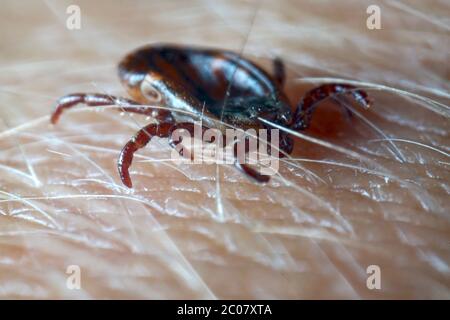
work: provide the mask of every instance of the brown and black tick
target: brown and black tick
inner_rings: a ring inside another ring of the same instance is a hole
[[[119,105],[123,111],[148,115],[156,119],[159,123],[151,123],[140,130],[125,146],[121,152],[118,162],[118,168],[121,180],[128,188],[132,187],[129,169],[135,152],[146,145],[153,136],[169,137],[176,128],[190,129],[195,121],[201,120],[205,128],[217,128],[220,122],[245,130],[249,128],[269,128],[265,120],[293,130],[302,130],[308,128],[313,110],[323,100],[341,95],[351,95],[361,106],[368,108],[371,103],[366,92],[350,85],[329,83],[321,85],[307,92],[301,100],[294,111],[283,89],[285,78],[285,69],[281,60],[274,59],[274,75],[269,74],[258,66],[236,53],[224,50],[199,48],[162,44],[156,44],[140,48],[125,56],[118,66],[119,77],[133,100],[103,94],[91,93],[75,93],[61,97],[51,118],[53,125],[57,122],[62,112],[78,104],[83,104],[94,107],[112,105]],[[260,174],[252,168],[236,161],[236,165],[248,175],[260,182],[267,182],[269,177]],[[293,150],[293,140],[288,134],[281,132],[279,148],[288,155]],[[169,108],[163,109],[149,106],[149,104],[164,106]]]

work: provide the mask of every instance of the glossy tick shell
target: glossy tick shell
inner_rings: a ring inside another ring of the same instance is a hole
[[[136,100],[142,103],[161,103],[172,108],[189,112],[191,115],[173,112],[176,121],[181,122],[196,118],[203,113],[208,116],[203,119],[206,126],[217,127],[217,122],[213,123],[206,118],[220,119],[233,126],[244,129],[251,128],[262,128],[261,123],[256,119],[260,116],[275,121],[282,125],[287,125],[291,120],[291,109],[287,98],[278,82],[265,71],[253,63],[235,53],[223,50],[203,49],[165,45],[153,45],[138,49],[125,57],[119,64],[119,75],[122,82],[128,89],[129,94]]]

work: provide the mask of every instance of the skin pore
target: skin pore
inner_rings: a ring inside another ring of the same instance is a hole
[[[118,1],[77,1],[82,17],[81,30],[66,29],[66,7],[73,3],[49,0],[23,4],[6,0],[0,16],[2,46],[0,84],[0,298],[290,298],[446,298],[450,297],[449,144],[449,109],[448,28],[444,19],[450,5],[440,1],[318,1],[206,1],[141,1],[127,7]],[[366,90],[375,101],[369,111],[352,104],[353,117],[349,117],[330,100],[314,112],[311,128],[297,133],[293,154],[280,162],[280,172],[267,184],[255,184],[230,165],[178,165],[170,161],[171,150],[166,139],[156,139],[136,154],[131,172],[134,190],[122,186],[115,163],[122,147],[137,130],[152,121],[144,116],[121,114],[114,109],[76,108],[64,114],[57,126],[50,125],[50,115],[58,98],[71,92],[96,92],[127,97],[116,73],[117,62],[132,49],[153,42],[170,42],[230,49],[242,53],[271,72],[271,60],[279,56],[287,66],[286,93],[295,105],[306,91],[325,82],[352,80]],[[368,5],[380,6],[382,30],[369,30],[366,26]],[[81,269],[81,290],[67,289],[68,267],[76,265]],[[377,265],[381,273],[381,289],[367,289],[367,267]]]

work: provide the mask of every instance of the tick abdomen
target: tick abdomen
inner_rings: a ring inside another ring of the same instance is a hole
[[[194,97],[212,113],[220,118],[225,100],[232,100],[236,98],[254,100],[258,98],[272,98],[277,96],[278,90],[270,75],[263,70],[247,60],[242,58],[236,53],[221,50],[188,48],[170,45],[151,45],[135,50],[124,58],[119,65],[119,74],[122,81],[129,89],[131,94],[136,94],[133,90],[145,77],[149,72],[156,73],[162,78],[172,82],[184,88],[188,94]],[[226,94],[229,89],[229,94],[226,99]]]

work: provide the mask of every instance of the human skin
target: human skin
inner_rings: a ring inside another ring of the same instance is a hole
[[[118,1],[48,1],[3,1],[0,16],[1,53],[0,58],[0,168],[0,298],[72,298],[205,299],[340,298],[351,299],[450,298],[449,131],[449,48],[448,1],[264,1],[258,6],[255,2],[233,1],[142,1],[126,6]],[[296,137],[294,153],[280,165],[280,172],[267,184],[255,184],[230,165],[178,165],[170,161],[171,150],[165,139],[156,139],[138,153],[131,169],[134,187],[131,191],[120,182],[115,163],[122,147],[139,128],[152,120],[140,116],[122,115],[113,108],[99,110],[79,107],[63,114],[57,126],[49,125],[50,115],[59,97],[72,92],[96,92],[127,96],[118,79],[115,68],[122,57],[135,48],[155,41],[217,47],[238,51],[271,72],[271,59],[277,56],[285,61],[288,71],[286,91],[294,106],[306,91],[332,78],[360,81],[375,102],[369,111],[353,106],[354,116],[348,119],[337,106],[326,102],[315,111],[312,126]],[[81,7],[81,30],[66,29],[66,7],[74,3]],[[381,8],[382,30],[368,30],[366,8],[373,3]],[[81,289],[71,291],[67,286],[67,268],[73,264],[81,268]],[[380,266],[381,290],[367,288],[367,268],[372,265]]]

